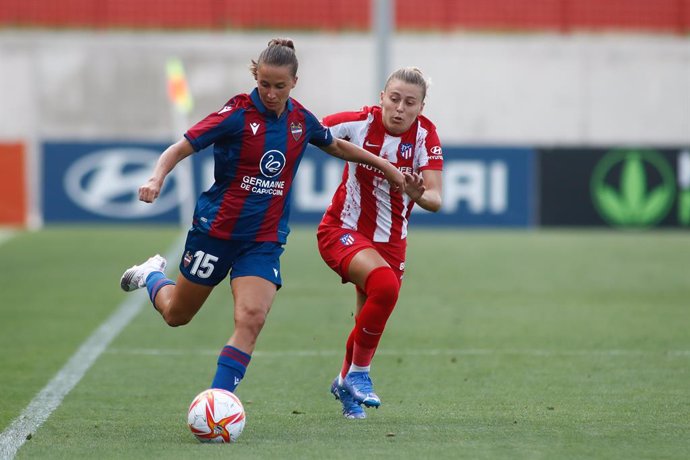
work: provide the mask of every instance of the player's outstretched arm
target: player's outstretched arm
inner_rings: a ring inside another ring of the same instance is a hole
[[[391,185],[392,190],[403,190],[405,183],[405,179],[403,175],[392,163],[365,150],[350,142],[338,138],[334,138],[334,142],[326,147],[321,147],[325,152],[331,155],[347,161],[362,163],[372,166],[382,171],[385,177]]]
[[[193,147],[186,138],[182,138],[181,140],[170,146],[162,153],[157,162],[152,175],[147,182],[139,188],[139,199],[144,202],[151,203],[158,197],[162,188],[165,178],[174,168],[179,162],[194,152]]]

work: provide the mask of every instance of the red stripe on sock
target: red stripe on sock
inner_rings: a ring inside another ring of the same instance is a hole
[[[245,353],[240,350],[230,346],[225,346],[221,352],[220,355],[234,360],[238,362],[244,366],[247,367],[251,358],[251,356]]]

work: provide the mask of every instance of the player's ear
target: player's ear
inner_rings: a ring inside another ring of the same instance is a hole
[[[380,103],[382,106],[384,97],[384,92],[383,89],[380,93]]]
[[[292,87],[293,89],[296,85],[298,80],[298,76],[295,75],[293,78]]]

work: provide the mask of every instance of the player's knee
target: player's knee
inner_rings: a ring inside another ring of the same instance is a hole
[[[399,292],[400,284],[395,272],[388,266],[375,268],[367,277],[365,290],[368,298],[374,300],[377,304],[384,305],[388,305],[392,308],[397,301]]]
[[[187,324],[191,321],[192,317],[185,315],[176,314],[172,313],[165,313],[162,315],[164,320],[169,326],[173,327],[177,327],[182,326]]]
[[[194,317],[199,308],[190,308],[190,302],[186,301],[181,301],[170,296],[161,299],[161,295],[157,295],[154,307],[161,315],[168,326],[175,327],[182,326],[188,324]]]
[[[238,309],[236,306],[235,321],[235,325],[236,329],[242,329],[252,334],[257,335],[264,326],[269,309],[263,308],[240,307]]]

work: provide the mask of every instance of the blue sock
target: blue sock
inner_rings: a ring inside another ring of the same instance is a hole
[[[221,352],[218,359],[216,373],[210,388],[219,388],[234,392],[236,388],[244,376],[247,367],[252,356],[232,346],[226,345]]]
[[[146,285],[150,300],[155,309],[155,298],[158,292],[163,286],[176,284],[171,280],[166,277],[164,273],[155,271],[149,274],[146,279]]]

